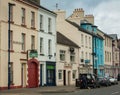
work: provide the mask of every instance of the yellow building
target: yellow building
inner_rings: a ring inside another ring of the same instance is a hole
[[[37,34],[38,28],[37,30],[38,24],[37,20],[38,18],[38,7],[34,4],[31,3],[32,0],[0,0],[0,89],[7,89],[8,87],[12,88],[25,87],[38,87],[39,83],[39,63],[36,58],[30,58],[28,55],[31,49],[32,50],[37,49]],[[9,30],[8,23],[10,26],[10,50],[8,48],[8,28]],[[7,61],[9,61],[8,52],[9,50],[10,52],[10,62]],[[10,15],[10,23],[9,23],[8,18]],[[8,64],[9,62],[9,68],[10,70],[8,72]],[[10,79],[9,80],[8,75],[10,75]],[[10,13],[8,13],[9,10],[7,9],[10,9]],[[14,4],[15,4],[15,6],[11,5]]]

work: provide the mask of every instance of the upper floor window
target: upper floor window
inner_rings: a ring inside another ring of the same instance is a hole
[[[26,34],[22,33],[22,50],[25,51],[25,35]]]
[[[91,37],[89,37],[89,46],[91,49]]]
[[[35,36],[32,35],[31,38],[31,49],[35,49]]]
[[[51,18],[48,18],[48,32],[52,33],[50,32],[52,32],[51,29],[52,26],[51,25],[52,23]]]
[[[13,31],[10,31],[10,50],[13,50]]]
[[[64,50],[60,50],[60,61],[65,61],[65,51]]]
[[[35,28],[35,12],[31,12],[31,27],[34,28]]]
[[[75,62],[75,53],[70,53],[70,62]]]
[[[22,25],[25,25],[25,8],[22,8],[22,15],[21,19],[22,21]]]
[[[48,43],[48,55],[52,55],[52,46],[51,48],[52,44],[52,42],[49,38]]]
[[[81,34],[81,45],[85,44],[84,43],[83,34]]]
[[[84,59],[84,52],[82,50],[81,55],[81,59]]]
[[[87,36],[85,36],[85,42],[87,48]]]
[[[43,54],[43,38],[41,36],[40,41],[40,54]]]
[[[10,16],[10,20],[12,23],[13,19],[13,6],[10,6],[10,14],[9,14]]]
[[[40,15],[40,30],[43,30],[43,15]]]

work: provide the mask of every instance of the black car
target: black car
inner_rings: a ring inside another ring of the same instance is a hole
[[[82,73],[84,74],[79,74],[79,78],[77,80],[77,84],[76,82],[77,86],[81,87],[79,88],[84,88],[83,84],[82,86],[83,82],[82,77],[84,76],[86,79],[87,83],[87,87],[94,87],[92,88],[100,87],[100,86],[94,75],[89,73]]]
[[[110,86],[111,84],[111,83],[108,78],[104,77],[97,77],[97,79],[100,85],[103,86]]]

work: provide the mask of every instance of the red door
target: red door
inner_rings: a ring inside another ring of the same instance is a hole
[[[28,68],[28,86],[31,88],[38,87],[38,65],[35,63],[29,63]]]

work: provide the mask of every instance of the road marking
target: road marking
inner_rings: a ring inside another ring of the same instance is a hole
[[[114,94],[118,94],[120,92],[116,92],[112,93],[112,95]]]

